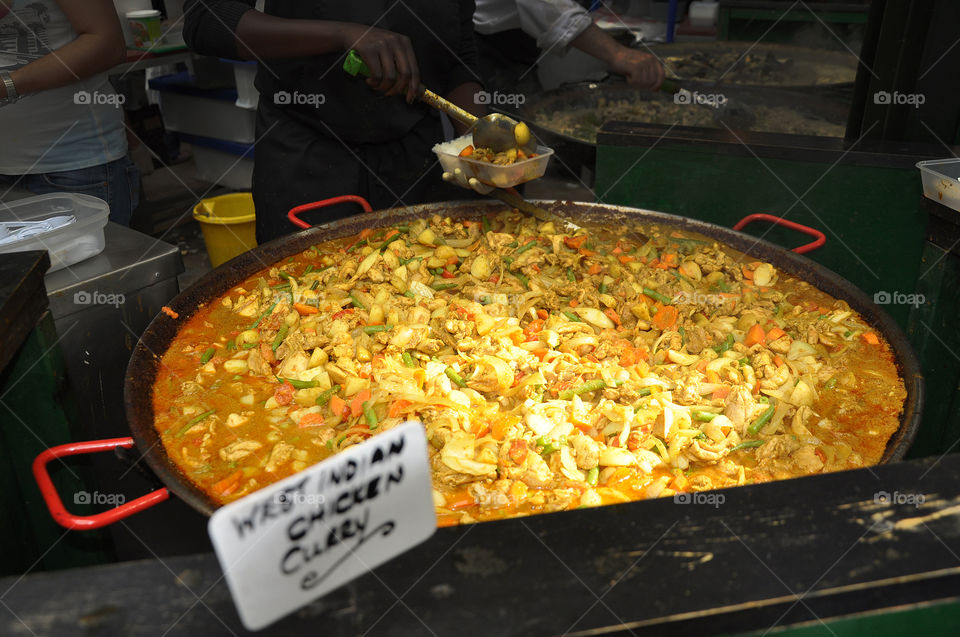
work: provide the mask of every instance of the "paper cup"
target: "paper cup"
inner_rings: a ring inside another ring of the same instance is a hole
[[[126,18],[132,34],[134,46],[138,48],[149,48],[160,43],[162,38],[161,21],[161,12],[157,10],[140,10],[126,13]]]

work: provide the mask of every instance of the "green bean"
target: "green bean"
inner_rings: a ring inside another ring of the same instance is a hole
[[[212,359],[216,352],[215,348],[211,347],[205,350],[200,359],[200,364],[204,365]]]
[[[208,411],[203,413],[202,413],[188,421],[185,426],[177,432],[176,437],[181,437],[191,428],[196,424],[215,413],[216,409],[212,409]]]
[[[586,479],[586,483],[590,486],[595,487],[598,483],[599,471],[599,467],[592,467],[587,473]]]
[[[253,348],[259,345],[259,342],[256,342],[252,343],[246,343],[242,345],[243,349],[248,350]]]
[[[226,343],[226,348],[228,351],[232,351],[236,349],[236,345],[235,340],[231,340]]]
[[[832,389],[836,387],[837,383],[838,382],[836,377],[834,376],[829,379],[825,382],[824,387],[826,389]]]
[[[600,294],[606,294],[608,290],[608,287],[606,283],[601,283],[599,286],[598,290]]]
[[[736,445],[730,449],[730,454],[741,449],[751,448],[758,447],[764,444],[767,441],[757,439],[759,440],[750,440],[744,441]]]
[[[665,304],[672,304],[672,299],[650,288],[644,287],[643,289],[643,293],[653,299]]]
[[[283,284],[279,284],[270,286],[271,288],[272,289],[276,291],[287,290],[291,289],[291,284],[289,283],[285,283]]]
[[[367,423],[370,429],[375,429],[378,425],[378,418],[372,405],[372,401],[365,401],[363,404],[363,412]]]
[[[402,359],[405,366],[409,368],[414,368],[418,366],[417,363],[409,351],[404,351],[402,355]]]
[[[529,281],[528,277],[523,274],[519,272],[509,271],[511,275],[517,278],[523,285],[527,289],[529,289]]]
[[[416,296],[412,291],[408,290],[404,292],[403,295],[409,298],[416,298]]]
[[[248,329],[254,329],[258,327],[262,320],[271,314],[273,310],[277,305],[278,301],[274,301],[269,307],[264,314],[259,317],[256,322],[251,325]]]
[[[289,326],[284,323],[281,327],[274,339],[272,343],[272,350],[276,351],[286,337],[289,330]]]
[[[283,383],[288,383],[292,385],[295,389],[304,389],[316,387],[318,385],[318,381],[314,380],[305,381],[296,379],[289,378],[285,378],[277,377],[278,382]]]
[[[318,288],[320,284],[320,280],[314,280],[310,288],[313,292],[314,291]]]
[[[385,332],[393,329],[393,325],[372,325],[363,327],[364,333],[368,334],[372,334],[381,332]]]
[[[735,340],[733,334],[728,334],[725,340],[718,346],[713,348],[718,354],[722,354],[728,350],[731,349],[734,344]]]
[[[556,451],[559,451],[563,446],[567,444],[566,438],[562,436],[556,440],[549,439],[545,436],[542,436],[536,440],[536,445],[541,447],[540,455],[547,455]]]
[[[567,278],[570,282],[576,282],[576,277],[575,275],[572,267],[568,267],[567,270],[566,274]]]
[[[349,294],[349,298],[350,298],[354,306],[362,310],[366,310],[367,308],[359,299],[352,290]]]
[[[492,229],[491,223],[485,214],[482,218],[482,227],[484,233],[490,232]]]
[[[507,246],[505,247],[512,248],[517,248],[519,245],[519,241],[515,240],[505,245]]]
[[[445,373],[450,380],[460,387],[466,387],[466,383],[464,379],[454,370],[450,367],[445,368]]]
[[[512,253],[514,257],[536,246],[537,244],[536,240],[532,239],[521,246]]]
[[[435,283],[430,286],[435,290],[440,291],[455,288],[459,285],[456,283]]]
[[[511,265],[514,259],[510,256],[508,254],[507,256],[503,256],[501,260],[506,264]]]
[[[561,313],[571,321],[576,322],[583,322],[575,313],[565,310]]]
[[[302,277],[305,276],[310,273],[314,270],[314,266],[312,264],[308,264],[304,271],[300,276]]]
[[[340,385],[335,385],[330,388],[324,391],[319,394],[316,399],[316,404],[320,406],[327,404],[334,394],[335,395],[340,389]]]
[[[595,380],[588,381],[574,388],[563,391],[559,395],[560,400],[570,400],[575,395],[579,395],[601,389],[606,387],[606,382],[602,379],[593,379]]]
[[[749,426],[747,430],[749,434],[754,435],[758,433],[771,419],[776,408],[776,405],[771,402],[770,406]]]
[[[709,422],[713,420],[719,414],[708,412],[697,411],[692,413],[694,419],[703,422]]]

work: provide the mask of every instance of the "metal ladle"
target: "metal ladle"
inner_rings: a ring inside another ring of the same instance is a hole
[[[500,113],[492,113],[479,118],[421,85],[417,95],[418,99],[457,120],[470,128],[473,136],[473,145],[478,148],[490,148],[494,153],[505,152],[511,149],[519,149],[528,154],[536,152],[536,143],[527,125]],[[369,78],[371,71],[355,50],[350,50],[343,64],[343,70],[352,76],[360,75]]]

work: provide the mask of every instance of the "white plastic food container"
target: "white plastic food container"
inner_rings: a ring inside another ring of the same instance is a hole
[[[437,155],[444,171],[452,173],[457,167],[469,177],[476,177],[480,182],[490,186],[502,188],[512,187],[543,176],[554,150],[544,146],[537,146],[537,157],[502,166],[459,156],[460,151],[472,143],[472,135],[469,134],[434,146],[433,150]]]
[[[109,207],[106,202],[98,198],[82,194],[55,193],[27,198],[8,203],[0,203],[0,222],[37,221],[63,215],[72,215],[76,220],[72,223],[42,234],[32,236],[10,243],[0,245],[0,253],[20,252],[34,250],[46,250],[50,253],[51,272],[67,267],[98,254],[103,251],[105,245],[104,230],[109,214]]]
[[[928,198],[960,212],[960,159],[952,158],[950,159],[931,160],[918,162],[916,166],[920,169],[922,178],[924,195]]]

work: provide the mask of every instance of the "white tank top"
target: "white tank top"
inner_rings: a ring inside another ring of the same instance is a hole
[[[126,154],[127,147],[123,124],[123,109],[105,74],[101,73],[68,86],[32,94],[15,103],[0,108],[0,174],[34,174],[78,169],[103,164],[120,158]],[[55,0],[6,0],[9,10],[0,5],[0,70],[12,71],[71,42],[77,35]]]

